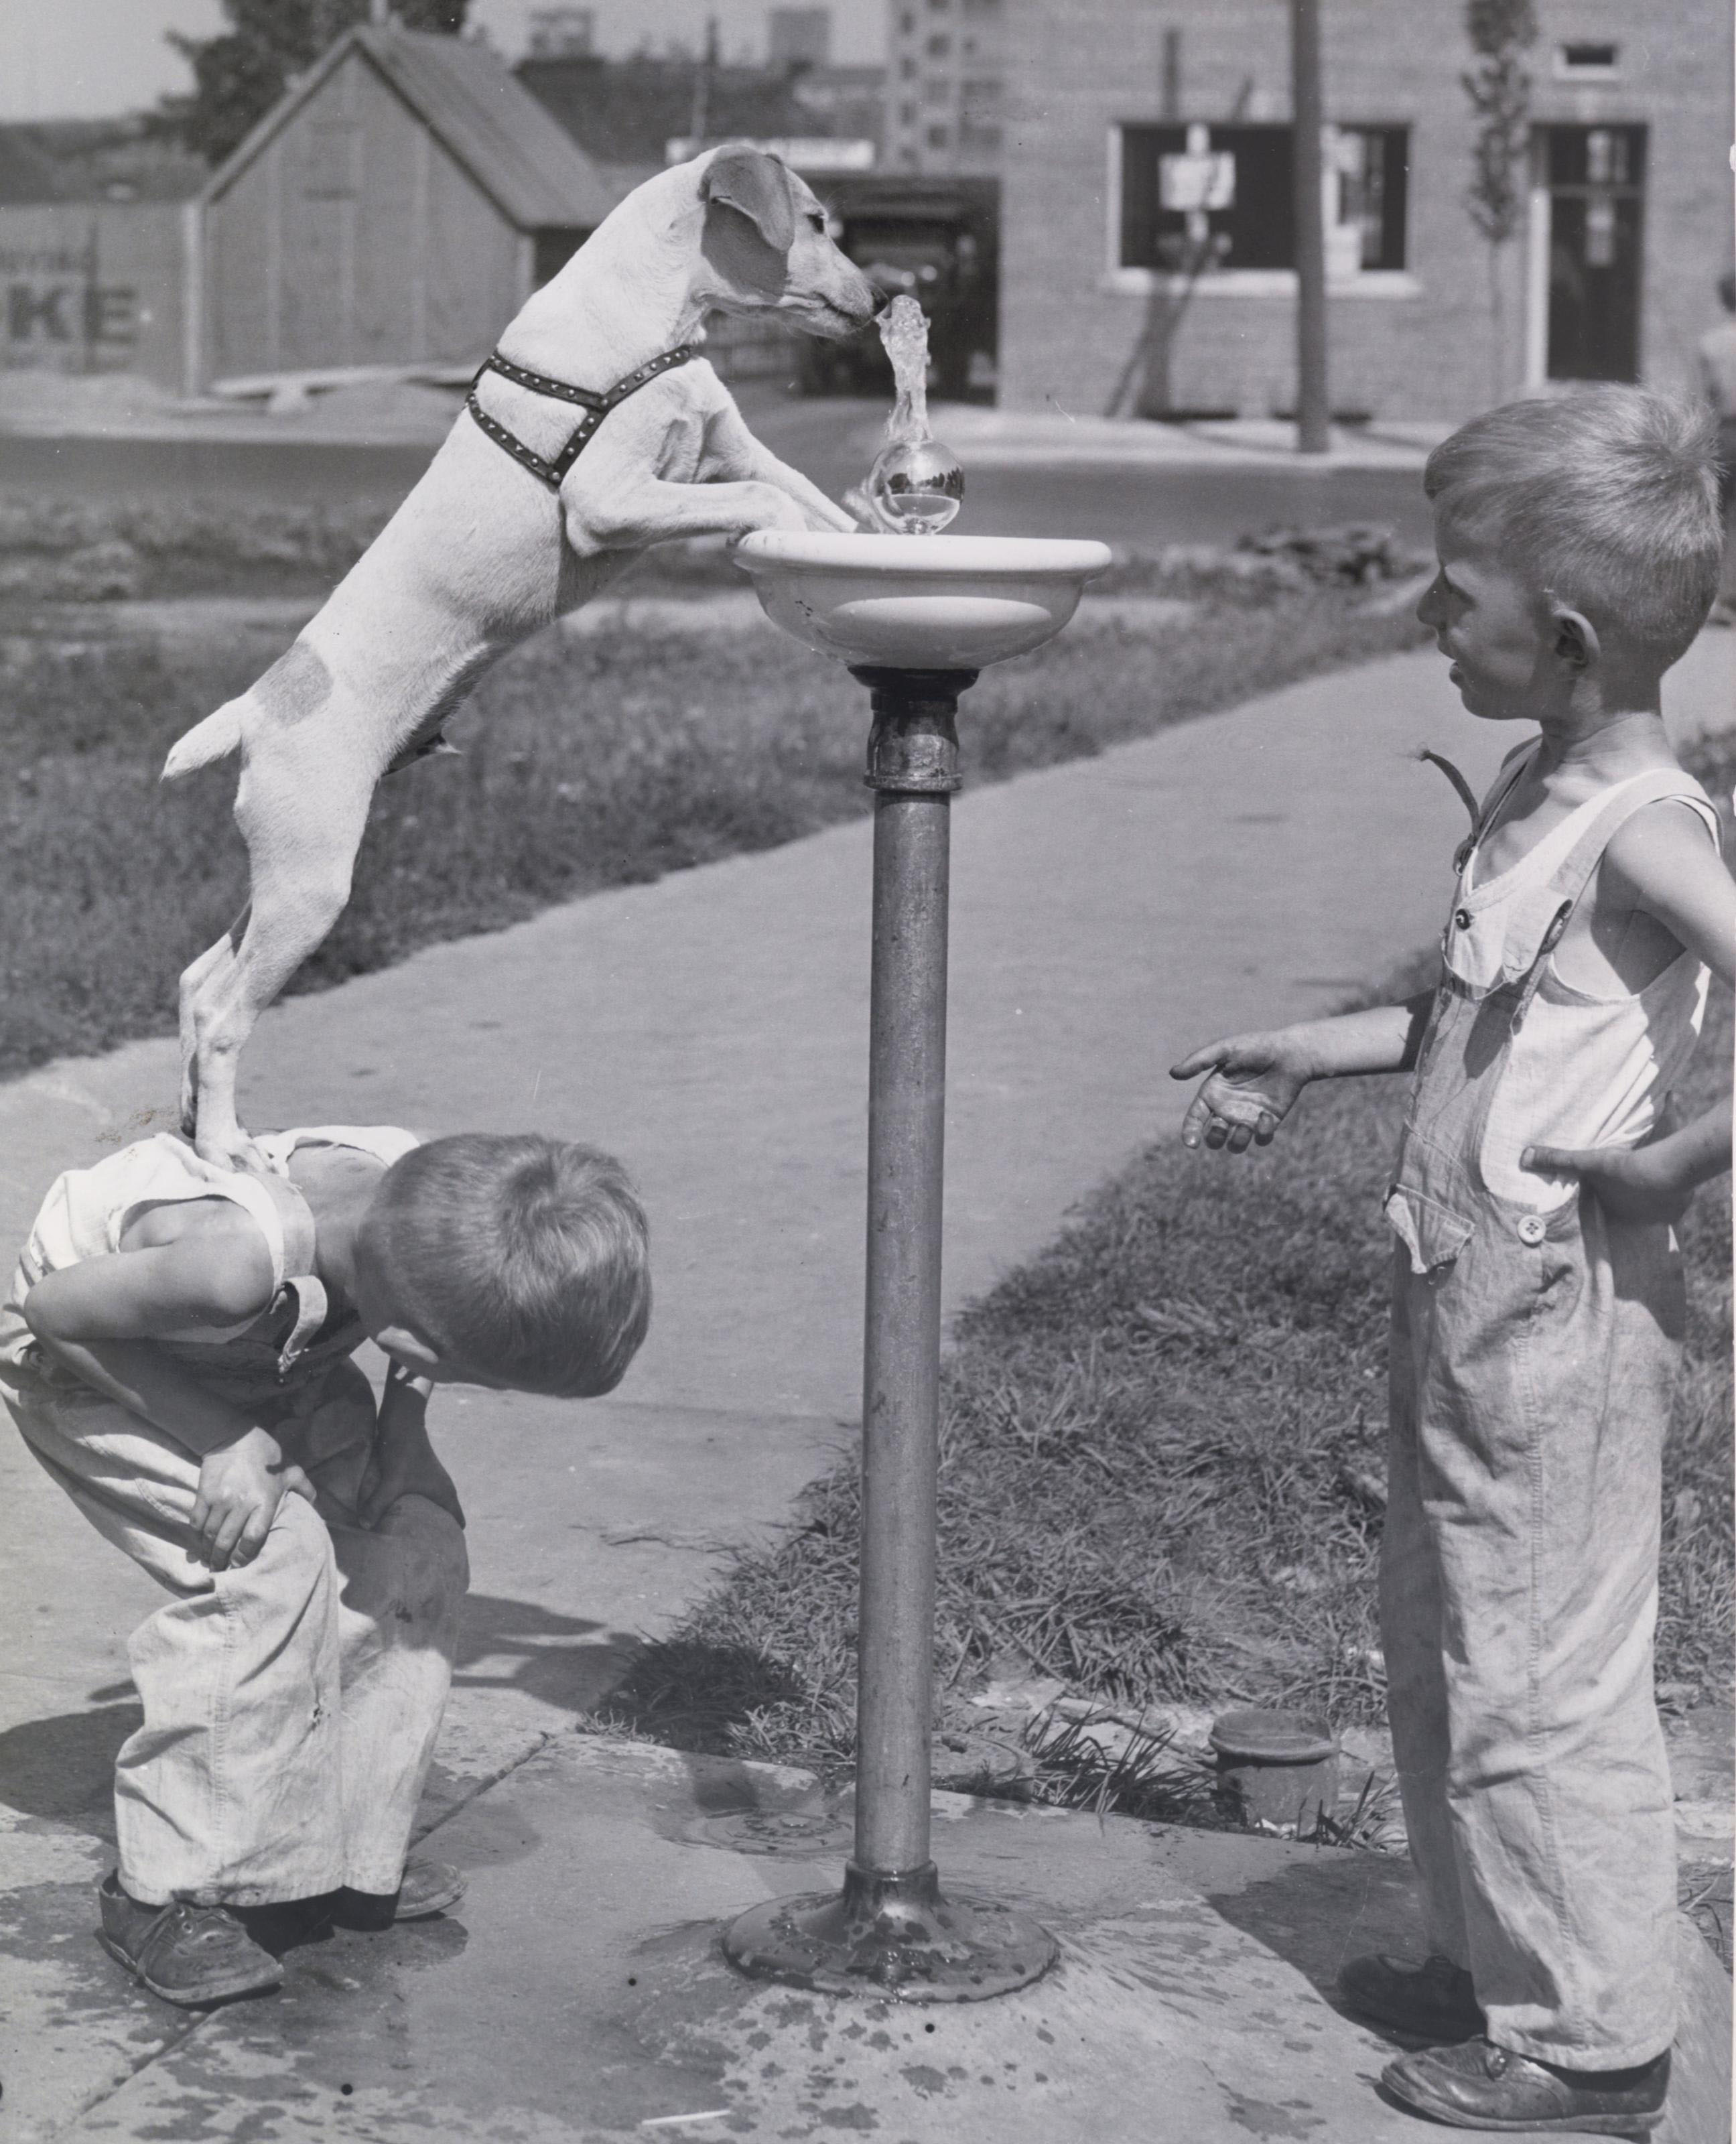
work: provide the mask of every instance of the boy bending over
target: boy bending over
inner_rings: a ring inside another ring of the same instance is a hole
[[[1440,990],[1405,1004],[1211,1044],[1173,1068],[1177,1078],[1209,1074],[1186,1113],[1183,1142],[1238,1153],[1265,1143],[1311,1079],[1411,1069],[1415,1082],[1386,1211],[1395,1233],[1389,1499],[1381,1556],[1381,1612],[1395,1754],[1431,1954],[1419,1968],[1371,1957],[1345,1968],[1342,1993],[1363,2014],[1441,2044],[1392,2062],[1384,2081],[1408,2105],[1463,2127],[1634,2133],[1661,2118],[1674,2026],[1675,1869],[1671,1786],[1651,1683],[1660,1523],[1660,1462],[1684,1317],[1680,1263],[1672,1228],[1697,1185],[1731,1165],[1729,1104],[1679,1124],[1669,1103],[1701,1025],[1709,966],[1728,981],[1736,968],[1736,898],[1706,796],[1676,762],[1660,719],[1659,682],[1704,621],[1717,585],[1721,537],[1709,421],[1639,390],[1615,388],[1495,409],[1444,441],[1426,464],[1441,570],[1419,606],[1471,714],[1539,728],[1510,754],[1460,853]]]
[[[469,1580],[460,1505],[424,1426],[431,1385],[452,1381],[583,1398],[613,1389],[644,1337],[650,1303],[645,1218],[619,1165],[593,1149],[530,1135],[416,1139],[393,1128],[325,1128],[267,1136],[268,1177],[214,1168],[166,1134],[58,1179],[42,1206],[0,1319],[0,1390],[31,1450],[98,1529],[174,1596],[133,1635],[128,1649],[145,1717],[117,1759],[117,1869],[98,1888],[102,1942],[154,1993],[180,2004],[204,2004],[277,1986],[282,1967],[254,1937],[337,1923],[370,1928],[440,1911],[463,1891],[456,1869],[404,1857],[449,1684],[459,1606]],[[390,1360],[382,1405],[350,1357],[370,1337]]]

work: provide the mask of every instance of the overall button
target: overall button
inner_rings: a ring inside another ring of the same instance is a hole
[[[1453,912],[1453,922],[1456,927],[1462,931],[1471,927],[1472,919],[1468,910],[1461,906]]]
[[[1521,1218],[1517,1224],[1517,1233],[1521,1242],[1534,1248],[1543,1241],[1547,1230],[1543,1218],[1535,1214],[1528,1214]]]

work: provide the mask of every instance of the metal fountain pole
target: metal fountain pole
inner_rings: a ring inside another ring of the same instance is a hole
[[[886,1879],[930,1866],[930,1743],[935,1576],[950,798],[960,784],[955,716],[959,694],[975,681],[975,672],[914,672],[853,668],[874,696],[866,781],[875,792],[860,1628],[873,1636],[859,1667],[856,1864]]]
[[[950,797],[960,787],[957,699],[978,676],[975,669],[924,671],[851,666],[873,697],[866,778],[875,802],[857,1768],[854,1848],[841,1893],[773,1900],[741,1916],[725,1933],[727,1953],[746,1972],[819,1989],[931,2001],[980,2000],[1027,1983],[1054,1962],[1057,1946],[1043,1928],[983,1898],[944,1896],[930,1851],[930,1754],[933,1678]]]

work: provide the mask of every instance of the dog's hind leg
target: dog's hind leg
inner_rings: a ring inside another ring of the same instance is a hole
[[[182,971],[179,982],[178,1016],[181,1060],[180,1128],[185,1138],[193,1139],[196,1127],[197,1099],[197,1065],[194,1003],[201,989],[209,993],[214,987],[217,971],[232,961],[247,925],[250,911],[245,907],[236,921],[218,940]]]
[[[208,1160],[260,1170],[264,1161],[237,1119],[235,1089],[240,1055],[260,1014],[333,926],[345,904],[377,772],[310,738],[307,748],[287,750],[280,739],[250,754],[236,797],[236,816],[248,847],[252,874],[246,930],[226,960],[214,947],[187,995],[197,1151]]]

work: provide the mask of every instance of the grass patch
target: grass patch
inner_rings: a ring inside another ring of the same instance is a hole
[[[1383,1506],[1388,1232],[1378,1206],[1403,1107],[1402,1080],[1366,1078],[1310,1089],[1274,1148],[1248,1166],[1155,1145],[1092,1196],[1055,1243],[965,1312],[945,1371],[940,1502],[940,1576],[935,1655],[941,1731],[969,1728],[965,1698],[992,1663],[1020,1662],[1122,1712],[1160,1704],[1280,1703],[1327,1711],[1341,1725],[1379,1720],[1385,1706],[1373,1586]],[[787,1538],[771,1552],[745,1556],[672,1640],[649,1648],[608,1710],[616,1725],[696,1746],[841,1769],[852,1759],[858,1481],[853,1462],[811,1486]],[[1666,1450],[1659,1678],[1723,1698],[1732,1676],[1731,1239],[1725,1188],[1699,1198],[1681,1230],[1691,1295],[1686,1364]],[[1723,1092],[1732,1049],[1731,999],[1718,989],[1683,1104],[1697,1112]],[[1736,746],[1703,752],[1695,769],[1720,798],[1736,780]],[[1184,1786],[1154,1747],[1143,1784],[1161,1800]],[[1421,962],[1377,995],[1401,995],[1428,980]],[[1089,1798],[1115,1788],[1093,1774],[1078,1789]],[[727,1685],[708,1679],[716,1656],[731,1662]]]
[[[422,762],[380,786],[348,911],[290,987],[314,990],[392,963],[422,945],[513,923],[559,900],[792,839],[867,808],[861,779],[866,702],[841,671],[755,620],[705,631],[613,624],[590,633],[548,632],[495,668],[450,734],[466,756]],[[53,628],[0,638],[0,871],[11,891],[0,967],[0,1074],[172,1029],[176,975],[240,911],[246,859],[230,820],[233,766],[165,788],[156,781],[165,751],[182,729],[250,684],[263,666],[256,653],[207,643],[126,638],[91,607]],[[1256,597],[1233,575],[1181,618],[1157,606],[1144,623],[1123,606],[1094,624],[1089,616],[1038,655],[991,670],[965,702],[968,775],[980,782],[1079,757],[1303,676],[1416,643],[1412,620],[1360,611],[1347,591],[1316,583]],[[634,593],[702,592],[742,578],[716,550],[662,558],[629,584]],[[315,551],[326,519],[289,518]],[[189,560],[201,522],[174,522]],[[330,537],[337,558],[362,527]]]

